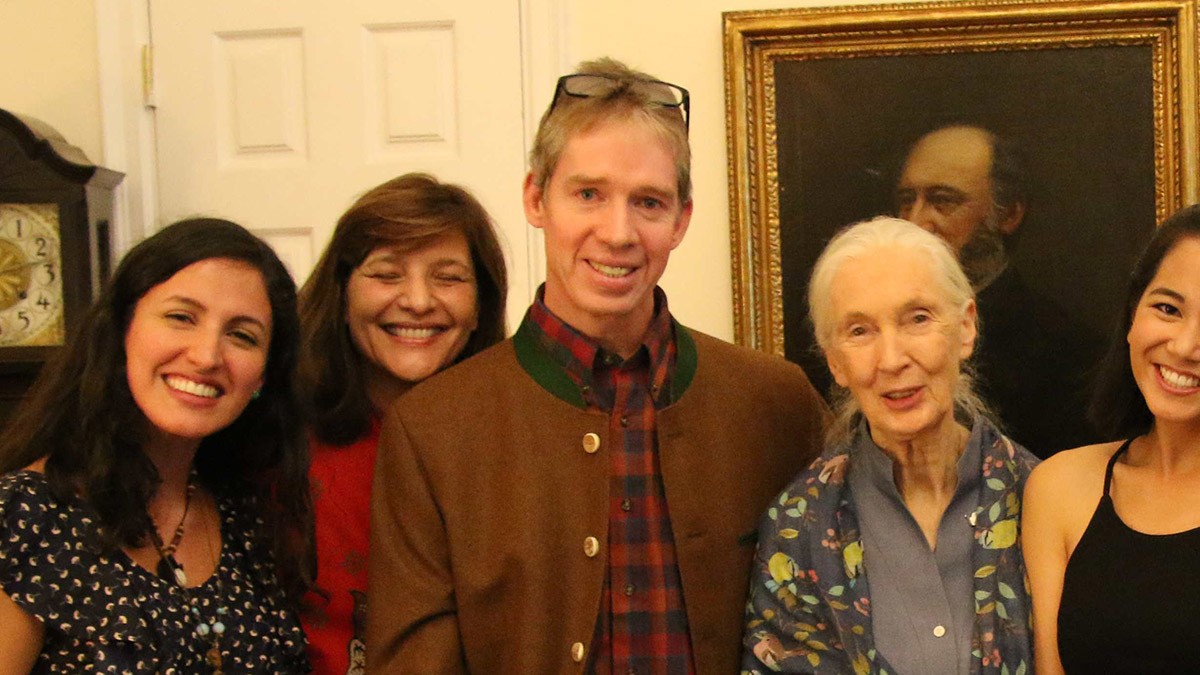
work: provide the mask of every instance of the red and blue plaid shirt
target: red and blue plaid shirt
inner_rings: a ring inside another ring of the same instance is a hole
[[[627,360],[605,349],[555,316],[544,304],[541,291],[529,312],[539,344],[579,387],[589,408],[609,414],[608,437],[604,442],[610,462],[608,565],[602,596],[602,608],[591,650],[590,671],[601,675],[692,674],[695,670],[679,570],[659,460],[656,430],[656,411],[669,403],[670,380],[675,369],[676,343],[664,292],[655,289],[655,314],[637,352]]]

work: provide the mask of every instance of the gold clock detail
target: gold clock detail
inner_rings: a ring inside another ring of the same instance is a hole
[[[61,256],[58,204],[34,204],[0,203],[0,346],[62,346],[64,339],[63,294],[61,275]]]

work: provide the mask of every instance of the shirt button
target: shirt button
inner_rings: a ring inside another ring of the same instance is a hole
[[[626,512],[630,512],[632,506],[630,498],[626,498],[621,501],[620,506],[621,510]]]
[[[634,594],[635,588],[633,584],[627,584],[624,589],[625,595],[627,596],[631,596]]]
[[[589,432],[583,436],[582,443],[583,448],[586,453],[591,454],[597,452],[601,444],[600,438],[597,434]]]
[[[583,551],[587,557],[595,557],[599,551],[599,545],[598,540],[594,537],[590,536],[584,539]]]
[[[605,355],[603,360],[605,364],[609,366],[613,366],[617,365],[621,361],[618,355],[613,353],[609,353]]]
[[[936,625],[933,630],[933,635],[938,638],[943,637],[946,633],[946,628],[941,625]]]
[[[570,651],[572,660],[576,663],[581,663],[584,659],[586,653],[585,646],[580,642],[576,642],[571,645]]]
[[[628,418],[625,416],[621,416],[619,420],[619,423],[621,427],[628,427]]]

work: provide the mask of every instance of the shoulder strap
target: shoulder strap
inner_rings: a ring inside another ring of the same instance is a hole
[[[1116,452],[1112,456],[1108,462],[1106,469],[1104,484],[1104,490],[1103,494],[1106,498],[1109,496],[1114,465],[1120,456],[1127,451],[1133,439],[1131,438],[1126,440]]]

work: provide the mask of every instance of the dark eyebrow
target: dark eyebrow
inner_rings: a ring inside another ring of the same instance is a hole
[[[195,300],[185,296],[169,296],[166,300],[180,303],[196,309],[205,309],[204,305]]]
[[[937,183],[923,186],[903,185],[897,186],[895,193],[898,195],[907,193],[914,194],[919,192],[932,193],[949,193],[958,196],[965,196],[966,192],[956,187],[945,184]]]
[[[166,301],[172,301],[180,303],[197,310],[208,310],[205,305],[189,297],[176,295],[168,297]],[[246,315],[239,315],[232,318],[232,322],[241,323],[250,323],[259,327],[264,331],[269,331],[268,326],[258,319],[252,316]]]
[[[359,263],[359,267],[369,264],[380,263],[392,263],[397,261],[401,256],[396,254],[394,251],[389,250],[381,253],[374,251],[370,253]]]
[[[449,257],[436,260],[431,263],[430,267],[437,271],[443,270],[447,268],[460,268],[469,272],[473,270],[473,262],[469,260],[464,260]]]
[[[1163,295],[1173,299],[1179,302],[1186,302],[1186,299],[1183,295],[1176,291],[1166,287],[1159,287],[1146,292],[1146,296],[1155,295]]]
[[[942,184],[928,186],[927,191],[935,193],[943,193],[959,197],[965,197],[967,193],[955,187]]]
[[[240,315],[233,318],[232,322],[235,323],[243,324],[247,323],[256,326],[265,333],[269,333],[269,329],[268,326],[258,319],[250,316]]]
[[[405,253],[389,252],[380,254],[375,257],[368,256],[358,265],[357,270],[376,265],[401,265],[406,255]],[[472,271],[474,264],[473,260],[469,258],[465,260],[453,257],[443,257],[435,260],[430,263],[431,268],[440,270],[451,266],[462,267]]]

